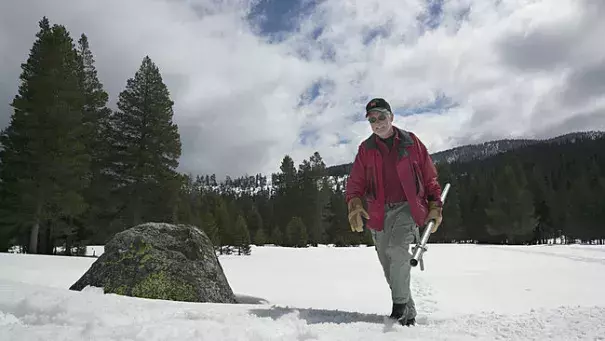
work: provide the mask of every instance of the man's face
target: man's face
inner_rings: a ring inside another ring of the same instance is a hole
[[[371,111],[367,116],[367,118],[370,123],[373,132],[380,137],[385,138],[389,136],[391,132],[393,117],[391,114],[385,111]]]

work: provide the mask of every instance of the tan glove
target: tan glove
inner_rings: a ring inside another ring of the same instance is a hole
[[[351,199],[348,203],[348,212],[349,210],[348,218],[352,232],[363,232],[363,223],[362,216],[369,220],[369,216],[364,208],[360,198],[356,198]]]
[[[431,233],[435,233],[440,225],[442,221],[442,208],[438,206],[438,204],[434,201],[430,201],[428,206],[429,210],[427,218],[425,222],[426,225],[430,220],[434,219],[435,223],[432,228]]]

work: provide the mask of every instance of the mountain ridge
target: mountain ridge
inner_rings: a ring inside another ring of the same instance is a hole
[[[444,162],[448,163],[459,162],[466,162],[479,160],[517,149],[526,147],[537,144],[549,144],[574,143],[576,140],[605,138],[605,131],[592,130],[590,131],[580,131],[568,133],[549,138],[540,139],[536,138],[503,139],[488,141],[481,143],[464,145],[436,152],[431,154],[433,161],[437,164]],[[329,175],[340,175],[349,174],[353,162],[349,163],[325,167]]]

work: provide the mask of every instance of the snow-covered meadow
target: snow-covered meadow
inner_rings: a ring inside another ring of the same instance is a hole
[[[221,256],[220,260],[232,288],[245,303],[234,305],[177,302],[141,299],[102,293],[101,289],[91,288],[82,292],[69,291],[68,287],[84,273],[96,258],[7,254],[0,254],[0,341],[60,340],[394,340],[605,340],[605,247],[576,245],[530,246],[431,245],[425,257],[426,270],[413,269],[413,290],[419,314],[419,325],[411,328],[387,323],[383,316],[390,312],[389,291],[372,247],[339,248],[325,247],[295,249],[272,247],[254,247],[251,256]]]

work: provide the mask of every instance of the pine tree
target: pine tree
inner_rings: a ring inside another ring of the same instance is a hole
[[[299,197],[298,204],[293,214],[301,217],[306,226],[310,226],[312,225],[315,212],[315,202],[317,198],[316,191],[317,193],[317,188],[313,174],[311,164],[309,160],[304,160],[299,166],[297,177],[298,179],[297,196]]]
[[[126,221],[135,225],[147,220],[166,220],[173,212],[173,205],[163,205],[161,210],[152,206],[162,200],[164,191],[175,183],[176,169],[181,152],[181,144],[177,126],[173,121],[173,102],[170,98],[169,92],[163,81],[158,67],[146,55],[134,77],[127,80],[126,89],[120,93],[117,105],[119,110],[112,115],[111,124],[113,133],[112,144],[112,152],[113,156],[112,169],[120,194],[118,199],[127,213]]]
[[[605,221],[605,201],[601,200],[596,203],[600,206],[595,213],[597,214],[596,219],[601,222]],[[593,238],[597,239],[597,242],[601,245],[605,245],[605,229],[602,224],[601,227],[595,234]],[[596,188],[597,193],[601,193],[605,192],[605,175],[600,175],[596,180],[599,184]],[[603,167],[601,174],[605,174],[605,167]]]
[[[352,239],[358,237],[351,231],[347,216],[347,209],[344,197],[344,194],[339,185],[337,185],[336,189],[332,195],[326,211],[324,215],[324,219],[327,226],[326,230],[329,242],[337,246],[348,246],[353,244]]]
[[[267,243],[267,238],[263,228],[259,228],[254,235],[253,242],[253,244],[257,246],[261,246]]]
[[[81,81],[80,87],[84,93],[84,106],[83,110],[84,120],[86,127],[86,132],[89,137],[88,146],[91,150],[92,162],[94,172],[99,172],[105,166],[104,161],[106,161],[109,146],[107,142],[107,135],[109,135],[109,121],[111,110],[107,107],[108,95],[98,77],[95,65],[95,60],[91,50],[87,36],[83,33],[78,41],[78,57],[81,63],[79,66],[80,82]]]
[[[95,65],[95,60],[86,35],[81,34],[78,44],[78,48],[80,87],[84,97],[83,118],[85,129],[85,143],[91,157],[90,172],[89,176],[90,182],[84,193],[85,199],[90,204],[80,228],[80,238],[86,236],[94,238],[94,232],[104,228],[110,222],[102,218],[113,212],[111,207],[113,202],[110,197],[111,175],[106,173],[110,154],[108,139],[110,130],[109,121],[111,110],[107,107],[108,95],[98,77]]]
[[[216,220],[220,242],[219,246],[220,246],[221,253],[229,253],[229,246],[234,245],[234,238],[233,238],[235,229],[234,224],[228,210],[227,205],[221,196],[217,198],[217,203],[214,209],[214,216]]]
[[[553,222],[552,208],[554,204],[554,196],[552,190],[552,185],[549,178],[546,174],[542,174],[542,170],[538,168],[533,168],[532,175],[533,180],[531,182],[533,185],[532,192],[534,195],[534,203],[536,219],[536,227],[534,233],[534,243],[542,244],[547,243],[549,239],[554,238],[555,234],[555,228]]]
[[[259,230],[263,230],[263,220],[261,215],[256,205],[252,204],[250,208],[246,217],[246,221],[248,222],[248,226],[249,230],[252,235],[256,235],[256,234]]]
[[[202,216],[202,226],[201,226],[203,230],[209,238],[213,245],[216,251],[221,247],[219,229],[216,221],[213,215],[209,212],[205,212]]]
[[[570,212],[575,229],[574,237],[584,241],[588,241],[598,236],[599,229],[603,229],[603,221],[598,219],[598,215],[602,212],[598,211],[602,206],[599,200],[595,200],[595,196],[588,194],[593,192],[593,188],[599,189],[600,185],[596,177],[592,183],[586,175],[582,175],[574,180],[569,190],[569,197],[574,199]],[[594,191],[596,194],[600,191]]]
[[[275,245],[282,245],[286,244],[284,234],[281,229],[280,226],[275,226],[271,232],[271,242]]]
[[[199,195],[195,184],[191,174],[183,174],[182,181],[182,186],[178,194],[179,195],[176,216],[177,214],[176,222],[190,224],[202,228],[200,195]]]
[[[248,228],[245,219],[242,215],[238,215],[236,219],[234,235],[234,245],[238,250],[238,255],[244,254],[245,255],[249,255],[251,251],[250,240],[250,236]]]
[[[526,188],[526,182],[523,174],[515,173],[511,165],[506,165],[502,174],[494,183],[494,197],[486,210],[489,221],[488,228],[488,232],[493,235],[505,235],[509,243],[514,243],[523,240],[528,240],[534,230],[536,224],[534,204],[531,194]]]
[[[443,187],[446,183],[450,183],[451,187],[448,193],[443,209],[443,221],[438,231],[430,238],[434,242],[441,240],[446,242],[459,241],[462,239],[466,231],[463,227],[462,221],[459,191],[461,191],[459,183],[457,179],[452,172],[451,166],[448,164],[440,164],[438,167],[439,180]]]
[[[287,154],[282,160],[279,174],[273,174],[272,183],[274,190],[275,219],[277,225],[283,227],[282,233],[282,237],[286,238],[287,236],[285,229],[292,216],[296,216],[299,209],[300,201],[299,203],[298,175],[292,158]]]
[[[315,152],[310,159],[312,173],[315,180],[314,186],[315,190],[314,210],[312,219],[308,226],[309,238],[309,242],[314,246],[324,242],[324,237],[325,231],[323,228],[323,216],[330,197],[331,189],[328,182],[327,175],[326,166],[319,152]]]
[[[14,110],[10,124],[0,135],[2,172],[1,177],[8,206],[7,215],[3,219],[13,226],[27,226],[30,231],[29,253],[39,253],[38,241],[41,228],[45,228],[48,241],[52,242],[58,234],[66,236],[73,234],[73,219],[87,209],[82,194],[87,185],[90,157],[83,142],[86,136],[83,113],[84,101],[80,85],[79,62],[76,49],[65,27],[60,25],[51,25],[45,16],[39,23],[40,28],[26,63],[22,64],[21,83],[12,104]],[[65,228],[61,230],[50,230],[51,222],[63,219]],[[45,244],[45,251],[51,253],[54,245]]]
[[[325,166],[319,153],[315,152],[308,160],[304,160],[299,166],[298,175],[298,183],[297,204],[296,211],[292,213],[301,217],[308,230],[309,242],[311,245],[315,246],[322,241],[322,220],[323,210],[327,202],[328,197],[321,190],[319,184],[325,173]]]
[[[288,224],[286,230],[288,231],[289,235],[288,241],[290,246],[299,247],[306,247],[308,242],[307,230],[302,218],[298,217],[293,217]]]
[[[487,215],[485,210],[486,204],[490,200],[491,196],[488,190],[489,188],[487,178],[483,171],[476,171],[462,177],[457,188],[463,188],[465,194],[460,201],[460,208],[462,220],[466,230],[466,239],[474,240],[482,242],[488,241],[490,236],[487,234],[485,226],[487,225]]]

